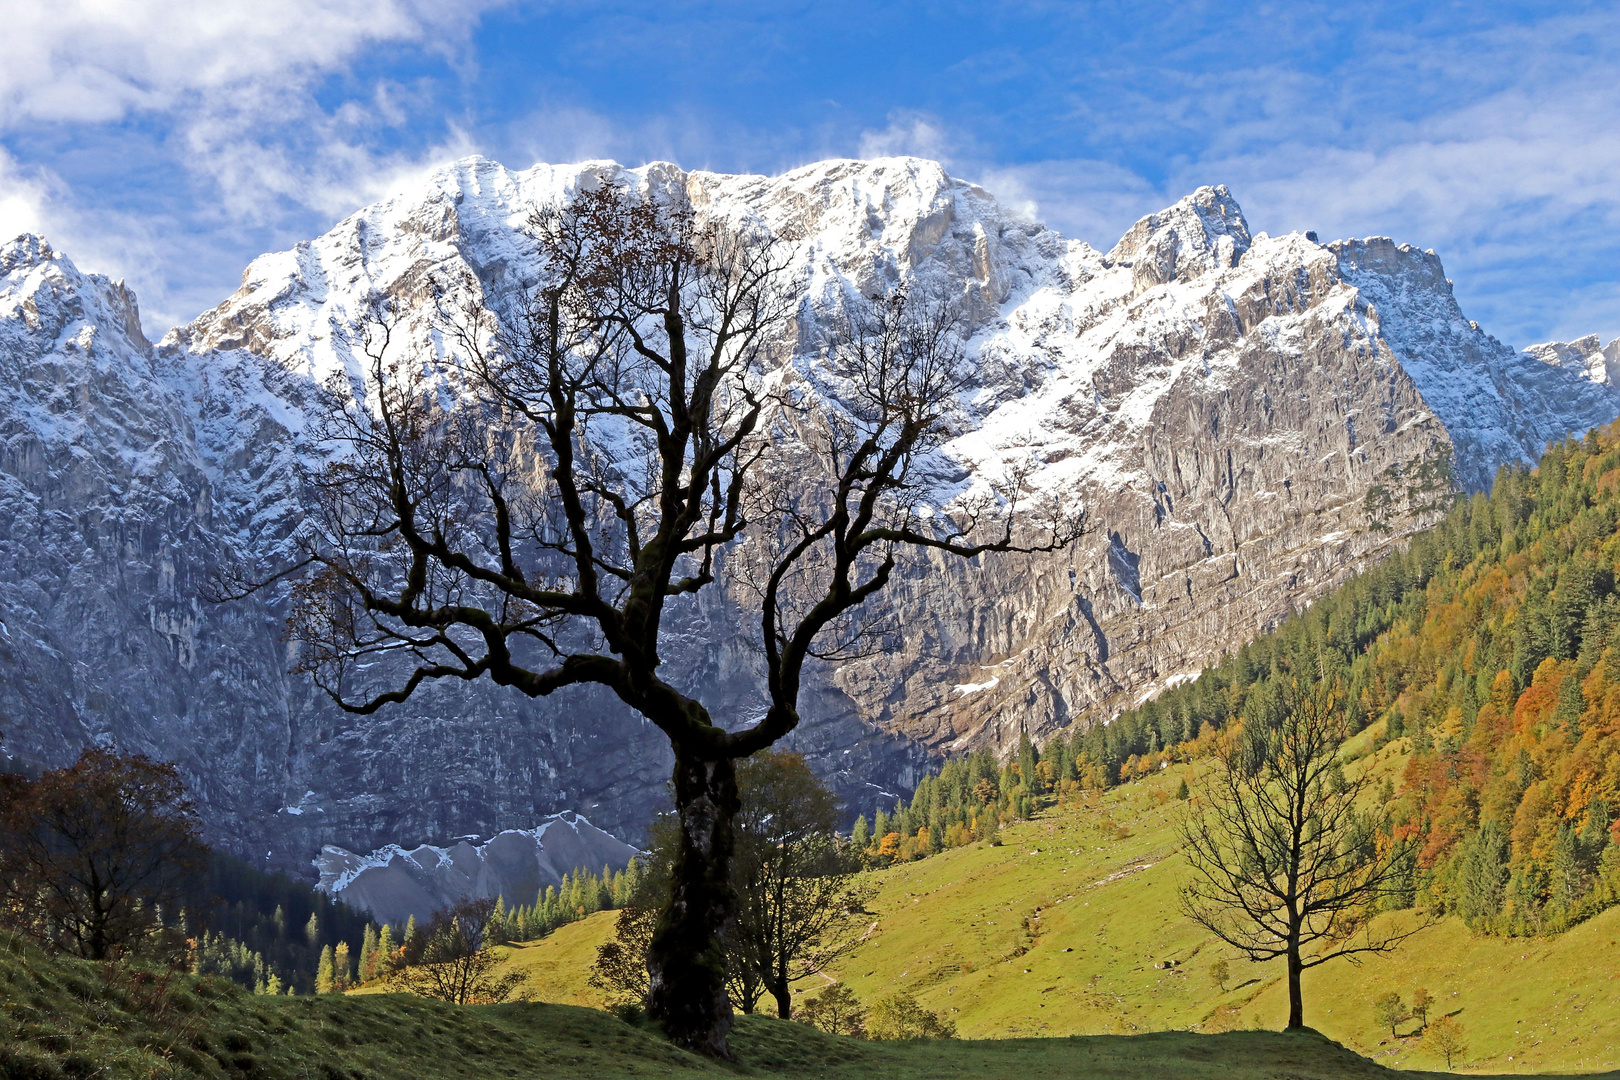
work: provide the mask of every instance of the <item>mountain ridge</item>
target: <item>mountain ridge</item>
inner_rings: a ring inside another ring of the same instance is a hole
[[[668,755],[656,733],[592,690],[558,703],[526,701],[488,687],[428,687],[407,705],[367,719],[344,716],[294,677],[275,601],[205,606],[199,587],[225,560],[270,565],[291,555],[304,507],[299,470],[314,458],[302,432],[316,379],[359,370],[344,341],[373,295],[396,296],[424,341],[434,276],[493,297],[533,284],[535,248],[521,228],[530,208],[604,181],[689,200],[695,210],[789,234],[804,297],[787,362],[813,380],[819,318],[845,296],[907,282],[961,305],[976,373],[960,431],[936,461],[942,506],[1017,461],[1037,460],[1036,484],[1084,502],[1098,530],[1074,552],[970,566],[924,560],[903,568],[885,602],[907,630],[900,650],[816,674],[806,693],[805,723],[793,740],[845,793],[909,788],[930,754],[1103,719],[1194,671],[1435,520],[1453,485],[1479,489],[1501,463],[1535,457],[1547,440],[1614,418],[1620,394],[1583,344],[1516,353],[1462,317],[1437,255],[1381,238],[1321,244],[1302,235],[1254,236],[1225,188],[1204,188],[1136,224],[1107,254],[1002,210],[989,193],[920,158],[822,162],[772,178],[598,162],[515,171],[471,157],[346,218],[320,237],[252,261],[232,297],[153,344],[141,336],[133,295],[32,241],[0,246],[0,382],[18,390],[0,409],[0,502],[13,513],[0,549],[17,554],[24,580],[0,586],[0,656],[0,724],[19,753],[53,761],[84,741],[110,740],[180,760],[227,842],[297,864],[324,842],[366,851],[404,835],[491,833],[571,808],[633,838],[662,790]],[[746,716],[756,680],[735,597],[720,593],[675,613],[670,664],[726,718]],[[75,444],[68,428],[103,436]]]

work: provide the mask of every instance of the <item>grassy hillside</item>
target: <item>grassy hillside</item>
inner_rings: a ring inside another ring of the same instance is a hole
[[[1459,501],[1436,528],[1414,538],[1408,549],[1357,576],[1275,630],[1242,646],[1196,678],[1105,724],[1077,725],[1037,750],[1025,739],[1014,758],[999,763],[986,750],[947,762],[937,776],[921,781],[911,802],[857,821],[852,838],[867,865],[887,865],[989,838],[1010,818],[1024,818],[1053,795],[1061,805],[1083,792],[1136,781],[1205,754],[1221,729],[1235,723],[1270,725],[1280,720],[1292,679],[1330,679],[1339,684],[1350,732],[1377,726],[1412,749],[1407,769],[1386,793],[1384,830],[1419,843],[1394,888],[1404,902],[1460,916],[1471,928],[1528,937],[1564,930],[1620,901],[1620,424],[1550,446],[1537,469],[1504,468],[1491,493]]]
[[[266,1080],[418,1080],[503,1077],[555,1080],[613,1080],[620,1077],[773,1076],[854,1080],[953,1077],[1017,1080],[1069,1077],[1128,1078],[1166,1076],[1221,1080],[1255,1077],[1372,1080],[1392,1074],[1317,1035],[1240,1032],[1217,1036],[1170,1033],[1126,1040],[1115,1038],[869,1043],[829,1036],[797,1024],[760,1017],[742,1017],[731,1041],[740,1061],[734,1066],[696,1058],[599,1010],[535,1003],[462,1008],[399,995],[253,996],[224,980],[160,975],[45,956],[9,937],[0,940],[0,1079],[29,1080],[96,1076],[114,1078],[262,1078]]]
[[[1002,847],[975,844],[875,873],[878,889],[867,939],[831,971],[869,1002],[902,988],[955,1020],[964,1038],[983,1039],[1282,1027],[1288,1011],[1280,966],[1231,961],[1232,977],[1224,993],[1209,979],[1210,966],[1222,955],[1216,942],[1177,912],[1176,817],[1184,804],[1171,797],[1184,772],[1174,767],[1151,779],[1094,796],[1092,805],[1058,810],[1004,829]],[[1442,918],[1390,957],[1331,964],[1305,975],[1306,1023],[1382,1065],[1431,1070],[1444,1064],[1418,1047],[1412,1022],[1393,1040],[1372,1021],[1372,999],[1393,989],[1407,999],[1421,985],[1441,1000],[1433,1015],[1455,1014],[1471,1044],[1463,1070],[1496,1073],[1605,1071],[1620,1068],[1619,910],[1612,909],[1555,938],[1478,937],[1456,918]],[[611,935],[613,916],[605,912],[512,952],[510,962],[532,976],[526,990],[538,998],[584,1004],[600,1000],[584,983],[595,945]],[[1402,738],[1373,751],[1377,728],[1350,744],[1377,777],[1398,777],[1410,760],[1409,740]]]

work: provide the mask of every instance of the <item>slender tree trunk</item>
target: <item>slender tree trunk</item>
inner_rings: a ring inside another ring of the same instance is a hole
[[[721,937],[735,917],[735,898],[728,878],[734,840],[734,819],[740,807],[733,762],[729,759],[705,760],[677,747],[673,779],[676,810],[681,830],[680,851],[673,869],[671,899],[654,932],[648,952],[649,1011],[675,1043],[712,1057],[731,1058],[726,1039],[733,1020],[726,988],[726,962]]]
[[[1297,935],[1290,938],[1287,956],[1289,1000],[1289,1012],[1288,1029],[1298,1029],[1304,1027],[1301,982],[1302,968],[1299,943]]]
[[[786,979],[773,979],[770,988],[776,1002],[779,1019],[790,1019],[792,1011],[791,991]]]

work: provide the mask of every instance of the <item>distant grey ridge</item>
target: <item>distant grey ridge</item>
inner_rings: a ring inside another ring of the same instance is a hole
[[[481,843],[478,837],[461,837],[445,847],[423,844],[410,850],[392,844],[362,856],[333,845],[325,845],[314,862],[319,874],[318,889],[370,914],[377,923],[402,928],[412,916],[423,923],[435,912],[467,899],[504,898],[508,907],[532,905],[541,889],[562,884],[563,876],[582,869],[601,874],[604,867],[616,872],[623,869],[639,851],[574,813],[561,813],[533,829],[504,831]]]

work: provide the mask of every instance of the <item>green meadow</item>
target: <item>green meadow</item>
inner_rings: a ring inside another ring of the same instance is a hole
[[[862,941],[819,978],[799,984],[804,994],[833,979],[844,981],[867,1003],[902,989],[955,1021],[964,1040],[995,1040],[1184,1032],[1214,1033],[1282,1028],[1287,1009],[1281,964],[1255,965],[1239,960],[1178,911],[1177,887],[1182,875],[1176,821],[1184,806],[1172,796],[1185,772],[1175,769],[1003,829],[1001,846],[978,843],[877,872]],[[1421,985],[1437,998],[1429,1016],[1453,1015],[1465,1030],[1469,1049],[1455,1064],[1457,1071],[1494,1074],[1620,1070],[1620,909],[1612,909],[1558,937],[1520,938],[1476,936],[1454,918],[1429,923],[1391,955],[1332,962],[1305,975],[1306,1022],[1325,1036],[1379,1064],[1417,1070],[1445,1067],[1419,1045],[1417,1021],[1399,1024],[1397,1037],[1374,1023],[1372,1001],[1393,990],[1408,1002]],[[596,946],[611,935],[614,913],[604,912],[510,951],[508,962],[529,976],[525,990],[536,999],[582,1005],[602,1004],[585,979]],[[1377,777],[1397,775],[1408,757],[1400,739],[1373,753],[1371,729],[1347,747]],[[1212,964],[1227,958],[1231,974],[1223,991],[1211,978]]]
[[[733,1040],[737,1063],[712,1062],[675,1049],[650,1030],[615,1019],[586,980],[595,949],[613,932],[614,912],[601,912],[539,940],[504,948],[504,963],[526,975],[522,1002],[463,1008],[369,988],[354,994],[298,998],[255,996],[221,980],[49,957],[16,939],[0,935],[0,1080],[81,1077],[253,1077],[322,1080],[476,1077],[596,1078],[727,1075],[870,1079],[968,1076],[1020,1080],[1066,1077],[1340,1078],[1427,1074],[1445,1065],[1421,1046],[1415,1020],[1381,1031],[1373,1020],[1373,998],[1425,987],[1438,999],[1430,1016],[1451,1015],[1464,1026],[1468,1045],[1454,1071],[1478,1074],[1608,1075],[1620,1065],[1619,908],[1552,938],[1478,937],[1452,918],[1425,925],[1393,955],[1325,965],[1306,974],[1306,1021],[1316,1032],[1281,1033],[1287,1003],[1276,965],[1251,965],[1231,957],[1177,910],[1179,786],[1186,772],[1177,767],[1004,828],[1000,845],[977,843],[871,874],[875,891],[856,946],[800,993],[838,979],[868,1002],[903,989],[956,1022],[961,1039],[879,1044],[837,1037],[767,1016],[739,1017]],[[1374,750],[1371,730],[1349,745],[1359,767],[1394,776],[1408,760],[1403,739]],[[1225,987],[1215,985],[1210,968],[1224,956],[1231,970]]]
[[[45,956],[9,937],[0,942],[0,1076],[8,1080],[63,1080],[82,1077],[301,1080],[447,1080],[451,1078],[531,1078],[549,1080],[608,1080],[651,1077],[768,1076],[855,1080],[960,1077],[1019,1080],[1071,1077],[1123,1078],[1171,1076],[1205,1080],[1269,1077],[1326,1080],[1387,1076],[1391,1073],[1316,1034],[1243,1031],[1219,1035],[1166,1032],[1138,1036],[875,1043],[825,1035],[803,1025],[762,1017],[740,1017],[731,1039],[737,1063],[714,1062],[677,1050],[658,1036],[597,1009],[531,1002],[465,1008],[397,994],[331,995],[298,998],[255,996],[223,981]]]

